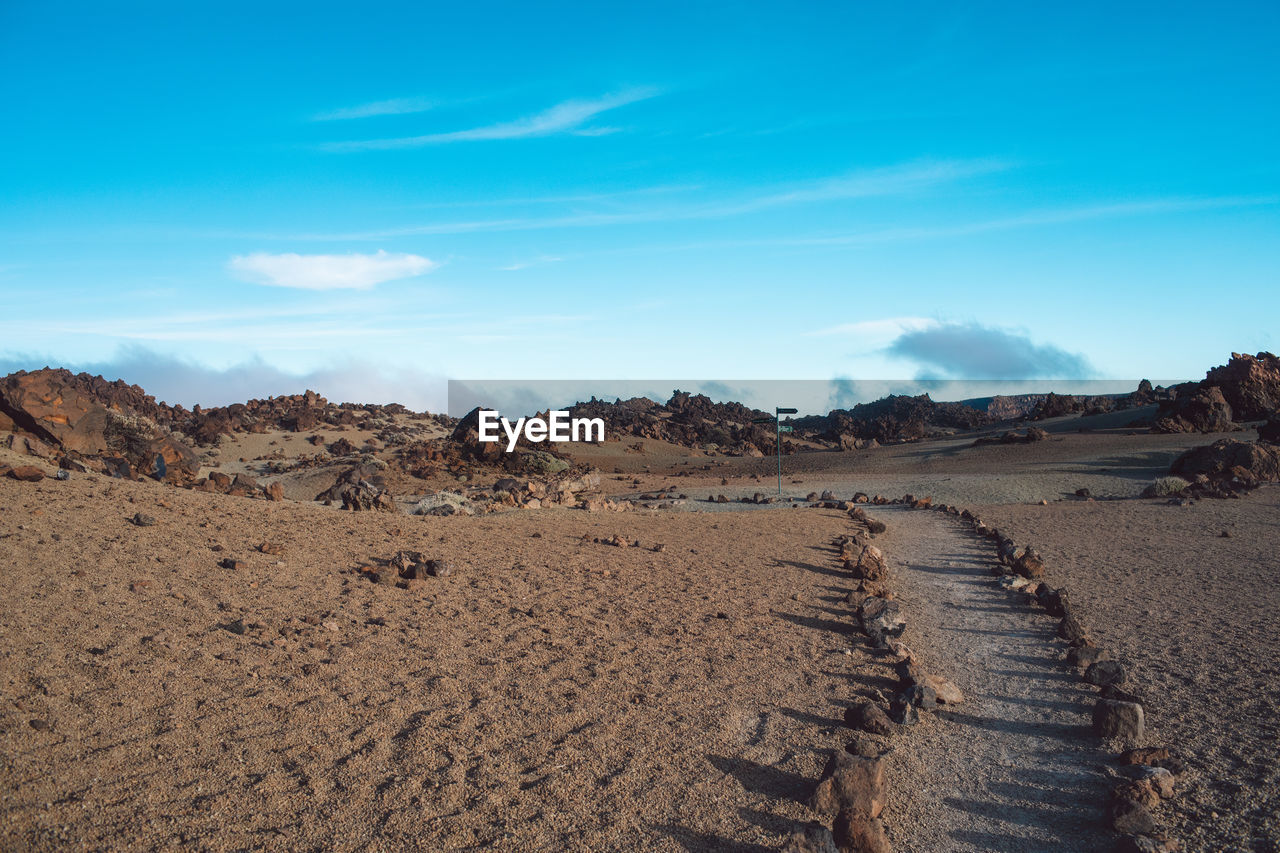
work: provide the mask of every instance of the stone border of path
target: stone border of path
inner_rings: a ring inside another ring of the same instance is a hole
[[[1152,810],[1175,793],[1175,775],[1184,768],[1180,759],[1165,747],[1142,747],[1146,714],[1141,697],[1130,689],[1126,667],[1093,642],[1070,601],[1067,588],[1055,588],[1047,581],[1048,570],[1040,554],[1029,544],[1020,548],[1009,538],[968,510],[908,494],[898,499],[873,498],[870,503],[901,505],[944,513],[968,524],[975,536],[993,542],[997,558],[992,570],[1000,585],[1031,606],[1038,606],[1059,620],[1057,635],[1068,644],[1066,662],[1080,672],[1084,681],[1101,689],[1093,714],[1093,732],[1109,743],[1128,747],[1118,754],[1119,768],[1111,768],[1120,780],[1112,791],[1107,807],[1108,822],[1122,836],[1118,850],[1136,853],[1171,853],[1181,848],[1180,842],[1163,832]]]
[[[876,744],[858,738],[832,754],[823,771],[810,800],[810,806],[825,819],[823,824],[809,824],[798,829],[783,847],[784,853],[888,853],[891,849],[881,816],[887,799],[886,754]],[[901,604],[890,597],[887,586],[888,574],[883,553],[869,540],[887,529],[883,522],[870,518],[858,503],[867,503],[871,498],[860,492],[853,501],[839,501],[828,492],[813,506],[847,510],[854,527],[852,534],[839,535],[832,543],[843,566],[859,584],[846,598],[846,603],[858,608],[860,626],[874,647],[891,650],[901,660],[914,662],[914,657],[897,639],[905,627]],[[889,735],[897,728],[877,703],[865,702],[845,711],[845,725],[880,735]],[[908,701],[907,712],[919,715]]]

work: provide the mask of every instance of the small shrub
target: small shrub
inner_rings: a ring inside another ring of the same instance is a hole
[[[1142,493],[1142,497],[1153,498],[1167,497],[1179,494],[1190,486],[1189,482],[1178,476],[1166,476],[1155,479]]]

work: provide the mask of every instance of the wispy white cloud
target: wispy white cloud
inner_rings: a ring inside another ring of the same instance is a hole
[[[422,275],[436,268],[440,264],[418,255],[380,251],[372,254],[314,255],[256,253],[233,257],[228,264],[230,270],[244,280],[264,285],[312,290],[369,289],[382,282]]]
[[[332,121],[357,119],[381,116],[410,114],[428,111],[437,106],[436,102],[423,97],[413,97],[382,100],[320,113],[312,117],[312,121]]]
[[[786,206],[914,193],[980,175],[1012,168],[1010,164],[995,160],[984,159],[968,161],[930,161],[909,163],[766,188],[764,191],[725,201],[701,202],[690,200],[645,209],[583,213],[555,216],[468,220],[417,225],[363,232],[290,235],[292,239],[317,240],[378,240],[402,237],[499,231],[512,231],[633,224],[650,222],[725,218]]]
[[[513,263],[509,265],[499,267],[499,271],[520,271],[532,267],[552,263],[560,262],[564,258],[551,256],[540,256],[530,260]]]
[[[629,89],[598,98],[565,101],[536,114],[511,121],[467,129],[405,137],[350,141],[330,143],[323,146],[326,150],[339,152],[398,149],[470,141],[506,140],[549,136],[562,133],[572,133],[590,135],[613,132],[612,128],[582,127],[595,116],[658,95],[658,90],[651,87]]]
[[[883,229],[852,234],[781,239],[773,242],[786,245],[834,245],[884,242],[965,236],[985,232],[1131,216],[1173,214],[1201,210],[1274,205],[1280,202],[1278,196],[1224,196],[1226,197],[1182,198],[1176,197],[1032,211],[1016,215],[954,225]]]

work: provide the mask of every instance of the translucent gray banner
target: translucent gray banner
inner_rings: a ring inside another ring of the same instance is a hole
[[[798,416],[821,415],[895,395],[916,396],[927,394],[934,402],[961,402],[987,412],[996,398],[1004,398],[994,404],[1011,411],[1036,401],[1008,399],[1051,394],[1079,396],[1122,396],[1135,392],[1143,380],[1108,379],[942,380],[907,379],[757,380],[656,379],[548,379],[544,380],[460,379],[448,381],[448,415],[460,418],[477,407],[495,410],[512,417],[529,416],[551,409],[564,409],[595,399],[607,402],[643,397],[664,404],[678,391],[708,397],[713,403],[738,403],[772,415],[776,407],[798,409]],[[1150,385],[1157,390],[1186,380],[1151,380]]]

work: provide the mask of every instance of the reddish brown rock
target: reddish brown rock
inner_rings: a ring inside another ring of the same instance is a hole
[[[870,580],[881,580],[886,577],[887,571],[883,554],[877,546],[867,545],[861,549],[856,560],[848,561],[846,566],[852,573],[855,578],[864,578]]]
[[[170,436],[164,425],[170,415],[139,387],[84,374],[74,375],[65,370],[46,369],[32,372],[19,371],[0,380],[0,409],[8,420],[38,441],[63,451],[89,456],[121,456],[141,474],[176,482],[189,482],[195,478],[200,464],[193,450]]]
[[[841,853],[890,853],[891,849],[883,823],[879,818],[868,818],[851,811],[839,813],[834,823],[833,836],[836,844]]]
[[[1195,386],[1187,389],[1175,399],[1162,404],[1152,430],[1161,433],[1202,433],[1227,432],[1235,429],[1232,408],[1224,397],[1220,388]]]
[[[1280,448],[1264,443],[1252,443],[1229,439],[1222,439],[1210,445],[1192,449],[1179,457],[1170,468],[1170,473],[1194,483],[1202,476],[1211,482],[1235,479],[1253,483],[1272,482],[1280,480]]]
[[[1146,806],[1134,801],[1126,799],[1113,800],[1107,809],[1108,821],[1114,830],[1121,833],[1134,834],[1146,834],[1154,832],[1158,827],[1154,817]]]
[[[46,477],[43,471],[36,466],[19,466],[8,470],[7,475],[13,479],[25,482],[38,482]]]
[[[895,730],[893,723],[879,706],[871,702],[864,702],[845,710],[844,721],[849,727],[863,730],[872,734],[887,736],[893,734]]]
[[[1015,558],[1013,568],[1016,573],[1030,580],[1039,580],[1045,576],[1045,565],[1039,553],[1028,545],[1020,555]]]
[[[819,824],[810,823],[795,830],[781,849],[781,853],[840,853],[836,846],[831,830]]]
[[[878,817],[883,810],[885,802],[885,770],[883,761],[879,758],[868,758],[843,751],[833,753],[824,769],[811,800],[812,808],[821,815],[830,815],[846,811],[868,818]]]
[[[1150,780],[1138,779],[1125,781],[1116,786],[1112,792],[1112,799],[1116,801],[1122,800],[1140,804],[1150,809],[1154,809],[1159,805],[1161,798],[1154,785]]]
[[[1216,367],[1208,371],[1203,384],[1218,386],[1222,394],[1234,412],[1237,420],[1250,421],[1263,419],[1280,410],[1280,357],[1268,352],[1260,352],[1256,355],[1233,353],[1227,365]]]

